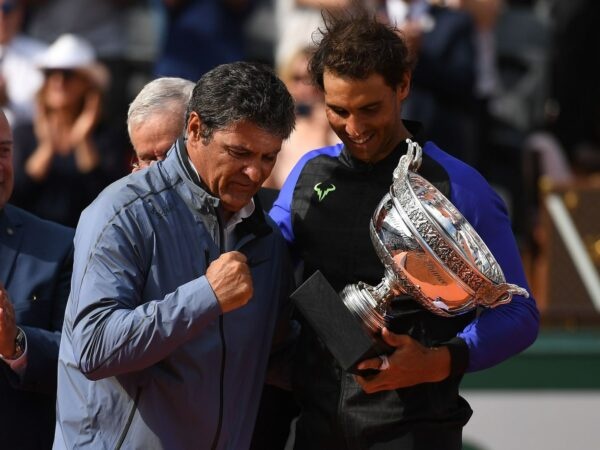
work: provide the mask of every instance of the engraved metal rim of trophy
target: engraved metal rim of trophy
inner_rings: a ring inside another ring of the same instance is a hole
[[[492,308],[510,302],[513,295],[530,296],[526,290],[514,284],[507,283],[500,266],[486,245],[475,230],[449,200],[429,182],[416,173],[421,164],[422,150],[418,144],[407,138],[408,152],[400,158],[389,193],[384,196],[375,211],[370,222],[370,234],[375,250],[385,267],[385,276],[377,286],[371,286],[363,282],[347,285],[341,295],[344,304],[370,331],[376,334],[386,325],[386,315],[391,299],[407,293],[432,313],[446,317],[452,317],[466,313],[479,306]]]

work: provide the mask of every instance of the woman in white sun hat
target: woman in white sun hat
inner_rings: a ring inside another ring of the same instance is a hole
[[[119,133],[102,126],[101,119],[102,96],[109,84],[109,75],[105,67],[97,62],[95,52],[89,43],[76,35],[66,34],[59,37],[38,59],[38,66],[44,75],[44,81],[37,97],[37,108],[33,124],[15,129],[15,160],[16,203],[42,217],[75,227],[80,213],[109,182],[125,173],[126,142]]]

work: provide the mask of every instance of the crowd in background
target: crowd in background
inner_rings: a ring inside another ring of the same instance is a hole
[[[322,24],[321,8],[353,8],[350,0],[0,0],[0,99],[15,135],[15,192],[11,202],[43,217],[74,227],[81,211],[106,185],[129,172],[132,152],[125,125],[128,105],[146,82],[161,76],[179,77],[194,81],[217,64],[239,60],[261,61],[275,68],[297,100],[297,130],[286,143],[267,186],[278,189],[297,160],[306,150],[335,142],[324,115],[321,95],[306,83],[306,60],[315,30]],[[386,22],[396,24],[408,41],[416,62],[410,96],[404,107],[403,117],[423,121],[428,136],[447,150],[478,169],[491,182],[506,201],[519,242],[527,247],[536,219],[537,186],[540,175],[557,183],[570,182],[578,175],[600,170],[600,89],[596,81],[600,70],[593,51],[600,47],[594,25],[600,14],[600,4],[591,0],[563,2],[556,0],[372,0],[364,2]]]
[[[274,169],[264,186],[278,191],[292,168],[308,150],[336,143],[338,139],[328,125],[322,92],[309,84],[307,64],[315,31],[322,25],[321,9],[351,9],[359,2],[374,11],[382,22],[394,24],[405,38],[414,63],[410,95],[403,104],[402,117],[422,122],[427,136],[445,150],[478,169],[506,201],[518,241],[524,251],[530,250],[537,219],[537,190],[540,177],[558,183],[570,183],[579,176],[600,171],[600,88],[597,81],[600,70],[594,53],[600,46],[594,24],[600,19],[600,3],[588,0],[255,0],[0,0],[0,101],[14,135],[14,191],[9,202],[40,217],[75,228],[82,211],[109,184],[159,157],[153,150],[146,161],[142,152],[135,161],[132,143],[135,131],[142,144],[158,142],[149,134],[159,129],[153,120],[128,117],[132,101],[149,81],[162,77],[195,83],[202,75],[219,64],[242,60],[258,61],[273,67],[295,100],[296,129],[283,145]],[[179,109],[174,114],[176,127],[183,116]],[[166,117],[161,125],[172,125]]]

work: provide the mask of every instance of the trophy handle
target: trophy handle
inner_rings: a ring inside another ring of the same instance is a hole
[[[407,153],[401,157],[397,167],[396,168],[393,173],[393,182],[394,184],[403,182],[407,175],[408,171],[416,172],[420,167],[422,160],[422,149],[418,143],[413,141],[410,139],[405,139],[408,146]]]
[[[486,287],[476,293],[476,301],[483,306],[493,308],[511,301],[513,295],[520,295],[528,299],[529,295],[528,291],[515,284],[505,283]]]

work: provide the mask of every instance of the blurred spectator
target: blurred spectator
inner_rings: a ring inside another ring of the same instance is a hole
[[[99,58],[123,55],[127,44],[127,34],[123,32],[126,28],[126,17],[124,7],[133,4],[136,0],[27,0],[28,10],[27,32],[32,36],[47,42],[53,42],[62,35],[68,33],[75,34],[85,39],[93,46]]]
[[[546,119],[545,111],[548,95],[548,65],[551,42],[551,29],[549,23],[536,10],[533,5],[536,1],[506,0],[496,23],[496,36],[497,90],[490,103],[491,113],[496,119],[506,123],[510,127],[526,133],[543,125]]]
[[[567,153],[570,161],[579,172],[600,171],[600,86],[598,82],[600,78],[600,64],[597,56],[600,45],[600,33],[597,28],[600,21],[600,2],[593,0],[572,0],[568,2],[553,0],[551,12],[553,21],[551,65],[551,85],[554,111],[557,117],[552,129]]]
[[[147,167],[154,161],[164,159],[167,152],[184,130],[187,107],[195,84],[191,81],[173,77],[162,77],[154,80],[145,85],[130,105],[128,112],[127,123],[128,134],[136,156],[136,160],[133,167],[134,171]]]
[[[503,0],[446,0],[446,5],[458,9],[463,10],[470,14],[474,21],[476,28],[475,40],[476,48],[476,96],[480,99],[489,99],[497,90],[496,43],[496,38],[495,34],[496,24],[502,8]]]
[[[126,141],[119,132],[114,131],[100,122],[102,91],[108,84],[108,74],[105,68],[95,60],[94,50],[85,40],[74,35],[63,35],[53,43],[37,62],[44,73],[44,82],[37,96],[37,108],[34,122],[16,127],[14,132],[15,146],[16,193],[14,203],[41,217],[75,227],[80,213],[109,182],[125,174],[125,151]]]
[[[69,293],[73,255],[73,230],[38,218],[8,203],[13,189],[13,145],[10,126],[0,110],[0,355],[0,396],[2,403],[0,410],[0,422],[2,426],[0,445],[3,450],[46,450],[52,447],[54,432],[58,349],[65,307]]]
[[[25,13],[24,9],[23,0],[0,0],[0,104],[9,122],[13,126],[22,121],[31,121],[33,114],[34,97],[42,82],[42,76],[33,63],[34,59],[46,49],[46,45],[21,33]]]
[[[275,50],[275,62],[277,67],[283,64],[298,51],[312,44],[313,42],[313,34],[317,29],[323,25],[321,14],[321,9],[327,9],[333,11],[337,9],[346,9],[350,7],[353,0],[275,0],[275,22],[277,30],[277,44]],[[358,3],[362,0],[356,0]]]
[[[103,101],[106,119],[122,126],[130,99],[127,88],[132,69],[127,53],[129,42],[129,7],[139,0],[26,0],[28,17],[26,31],[30,35],[47,43],[51,43],[64,34],[74,34],[87,40],[95,50],[98,60],[108,68],[111,76],[111,83]]]
[[[196,81],[206,72],[220,64],[245,59],[244,46],[244,25],[250,16],[255,0],[163,0],[167,15],[164,43],[155,66],[155,75],[178,77]]]
[[[275,5],[279,0],[256,0],[252,10],[244,25],[244,52],[247,59],[253,61],[260,62],[271,67],[275,67],[274,57],[276,44],[278,39],[275,21]]]
[[[544,109],[548,93],[548,74],[549,26],[533,7],[534,1],[505,0],[494,26],[497,77],[495,85],[479,113],[481,150],[477,167],[503,197],[507,203],[515,232],[521,245],[525,243],[530,227],[530,203],[536,199],[532,189],[537,183],[530,166],[531,148],[551,143],[551,139],[529,139],[528,135],[544,125]],[[557,147],[549,145],[540,155],[550,156]],[[550,166],[557,167],[558,156]]]
[[[403,117],[422,122],[429,138],[455,156],[470,164],[474,162],[476,154],[475,129],[475,70],[476,66],[475,29],[471,16],[466,12],[443,6],[424,0],[386,0],[386,11],[389,22],[396,25],[401,31],[417,60],[417,64],[413,73],[411,83],[411,92],[403,107]]]
[[[296,126],[290,137],[284,141],[276,163],[270,176],[263,186],[280,189],[291,170],[297,162],[307,151],[329,145],[338,141],[330,127],[326,117],[322,93],[311,83],[308,71],[308,59],[310,55],[310,48],[305,48],[298,51],[282,65],[278,68],[278,75],[286,85],[296,104]]]

